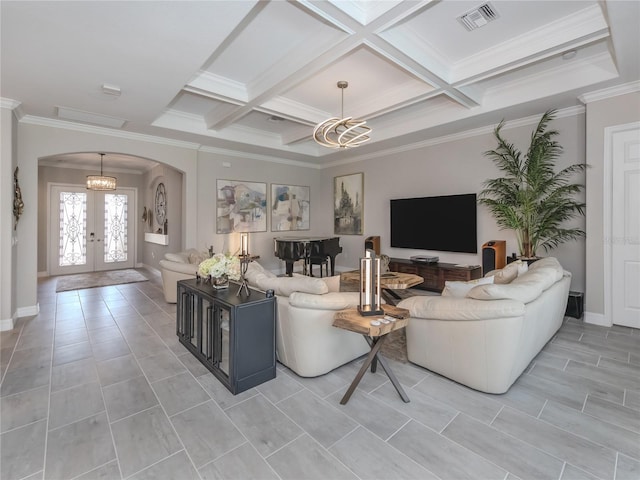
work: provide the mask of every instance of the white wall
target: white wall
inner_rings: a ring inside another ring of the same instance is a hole
[[[486,207],[478,206],[478,254],[470,254],[390,248],[390,222],[389,199],[471,193],[480,193],[484,180],[502,176],[490,159],[482,153],[497,146],[491,131],[486,133],[409,151],[390,154],[379,157],[334,167],[323,171],[324,197],[322,201],[327,210],[324,221],[331,222],[332,184],[334,176],[364,171],[365,189],[364,235],[360,236],[343,236],[341,242],[346,251],[336,259],[341,265],[356,268],[364,247],[364,238],[378,234],[381,238],[381,252],[392,257],[405,258],[420,254],[436,255],[444,262],[481,265],[481,247],[486,241],[502,239],[507,241],[507,255],[518,251],[515,235],[510,231],[500,231]],[[549,126],[559,131],[557,138],[565,151],[557,164],[557,169],[585,161],[584,138],[584,114],[579,114],[553,120]],[[584,291],[584,281],[585,243],[584,239],[569,243],[547,253],[543,250],[537,254],[557,256],[565,268],[573,273],[572,290]],[[502,130],[503,136],[525,152],[530,142],[530,135],[540,117],[536,117],[531,124],[511,128],[508,123]],[[584,217],[575,223],[584,227]],[[576,181],[584,182],[584,177],[576,177]],[[446,225],[434,225],[434,228],[446,228]],[[428,223],[429,219],[426,214],[422,220]]]

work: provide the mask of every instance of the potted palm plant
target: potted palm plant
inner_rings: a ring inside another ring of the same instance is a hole
[[[585,235],[584,229],[566,226],[566,221],[585,214],[585,204],[574,197],[585,188],[583,184],[570,182],[574,174],[585,171],[587,165],[583,163],[574,164],[556,172],[554,164],[563,151],[561,146],[554,138],[559,132],[548,129],[549,122],[555,118],[555,110],[548,110],[541,118],[531,137],[531,142],[525,155],[502,136],[501,131],[504,124],[504,120],[495,128],[494,135],[498,143],[496,148],[485,153],[505,175],[485,182],[479,196],[479,203],[487,206],[501,228],[515,230],[517,238],[519,253],[522,259],[536,259],[538,249],[543,248],[547,251],[565,242],[576,239]]]

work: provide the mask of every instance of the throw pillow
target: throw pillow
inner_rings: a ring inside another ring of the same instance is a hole
[[[203,261],[208,258],[210,258],[206,255],[202,253],[197,253],[193,252],[189,254],[188,259],[189,263],[198,265]]]
[[[523,263],[519,260],[506,265],[503,269],[493,270],[484,275],[488,277],[494,276],[494,284],[508,284],[518,276],[519,264]]]
[[[460,298],[464,298],[471,289],[478,285],[490,284],[494,284],[494,276],[490,276],[465,282],[463,281],[445,281],[445,287],[442,293],[442,296],[450,296]]]
[[[520,262],[517,266],[517,275],[518,277],[522,275],[528,271],[528,264],[527,262],[517,261]]]

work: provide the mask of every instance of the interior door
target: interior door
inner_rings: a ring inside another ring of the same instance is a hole
[[[611,269],[612,287],[611,291],[612,305],[612,320],[614,324],[640,328],[640,256],[640,215],[638,207],[640,203],[640,127],[613,132],[611,165],[612,181],[611,257],[612,261]]]
[[[89,191],[83,186],[54,185],[51,189],[50,202],[49,270],[52,275],[58,275],[127,268],[134,267],[134,234],[135,190],[123,188],[107,192]]]

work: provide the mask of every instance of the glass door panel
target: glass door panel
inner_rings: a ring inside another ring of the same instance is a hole
[[[50,204],[49,249],[49,271],[51,275],[58,275],[127,268],[134,267],[133,243],[135,226],[134,221],[135,189],[120,189],[113,192],[96,192],[87,190],[84,186],[69,186],[55,185],[51,187]]]

